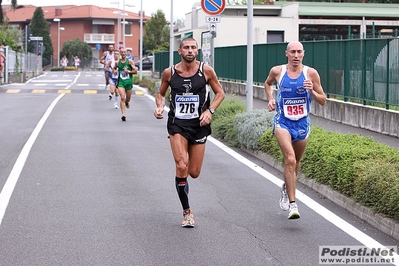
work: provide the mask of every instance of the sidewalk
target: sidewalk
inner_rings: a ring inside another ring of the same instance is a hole
[[[369,208],[357,203],[352,199],[336,191],[325,185],[320,184],[310,179],[305,178],[303,174],[299,174],[297,180],[299,182],[307,186],[348,211],[384,233],[398,241],[399,241],[399,223],[392,219],[384,217],[376,213]],[[345,134],[357,134],[373,138],[375,141],[383,143],[394,148],[399,149],[399,138],[374,132],[368,130],[355,127],[311,115],[311,121],[312,125],[320,127],[328,131],[335,132],[339,132]],[[279,163],[275,159],[268,155],[258,151],[248,149],[244,149],[245,151],[270,165],[281,172],[283,172],[284,168],[283,164]],[[267,102],[263,100],[253,99],[253,109],[263,109],[267,107]],[[246,96],[237,96],[242,101],[246,103]]]

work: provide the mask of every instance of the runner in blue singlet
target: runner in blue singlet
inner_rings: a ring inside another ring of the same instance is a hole
[[[300,218],[298,207],[295,200],[296,179],[300,166],[300,161],[305,151],[310,131],[310,105],[312,98],[321,105],[326,104],[326,96],[321,85],[320,76],[316,70],[302,64],[304,53],[303,44],[297,41],[293,41],[287,45],[286,54],[288,61],[286,65],[273,66],[264,84],[268,100],[268,110],[272,111],[276,110],[273,132],[282,151],[284,158],[284,182],[281,189],[280,206],[284,211],[289,210],[288,219],[296,219]],[[277,81],[277,96],[275,100],[273,94],[273,84]]]

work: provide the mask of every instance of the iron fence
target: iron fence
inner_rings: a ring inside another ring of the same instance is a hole
[[[327,96],[366,105],[373,105],[389,109],[398,109],[399,105],[399,38],[378,38],[374,39],[356,39],[317,41],[304,41],[305,56],[303,63],[314,68],[319,72],[323,88]],[[227,47],[215,47],[215,64],[214,68],[219,78],[227,81],[246,82],[247,47],[246,45]],[[255,85],[262,85],[272,67],[287,62],[285,51],[287,43],[273,43],[271,44],[260,44],[254,45],[253,71],[253,81]],[[169,52],[161,52],[155,54],[154,71],[161,73],[169,64]],[[180,58],[177,52],[174,52],[174,63],[180,62]],[[202,57],[199,52],[198,61]]]

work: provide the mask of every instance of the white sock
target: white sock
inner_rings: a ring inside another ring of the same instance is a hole
[[[117,105],[119,100],[119,96],[115,96],[114,103],[116,105]]]

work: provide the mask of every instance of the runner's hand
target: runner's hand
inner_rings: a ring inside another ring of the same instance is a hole
[[[157,108],[154,110],[154,114],[155,118],[159,119],[163,119],[163,113],[164,109],[162,108]]]

